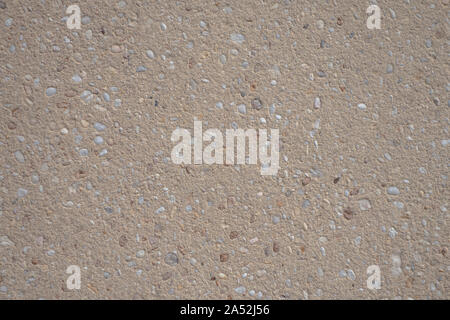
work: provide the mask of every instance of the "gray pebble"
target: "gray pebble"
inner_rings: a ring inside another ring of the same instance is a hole
[[[158,208],[155,212],[156,214],[160,214],[164,212],[165,210],[165,208],[163,207]]]
[[[169,265],[174,266],[178,264],[178,257],[176,253],[168,253],[165,257],[164,259],[165,263]]]
[[[151,50],[147,50],[146,53],[147,57],[151,59],[154,59],[155,57],[154,52]]]
[[[17,161],[21,163],[24,163],[25,161],[24,155],[23,155],[21,151],[19,151],[19,150],[15,152],[14,155]]]
[[[354,280],[356,279],[356,276],[353,270],[349,269],[348,271],[347,269],[347,274],[349,279]]]
[[[246,108],[245,104],[240,104],[239,106],[238,104],[238,109],[239,113],[244,114],[246,114]]]
[[[23,188],[19,188],[17,194],[18,197],[21,198],[25,197],[28,193],[28,190]]]
[[[79,154],[82,156],[88,156],[88,152],[89,153],[87,149],[80,149]]]
[[[391,195],[396,195],[400,194],[400,192],[398,188],[394,186],[392,186],[387,189],[387,193]]]
[[[238,44],[242,44],[245,40],[245,36],[241,34],[237,33],[232,33],[230,37],[232,41],[238,43]]]
[[[316,97],[314,100],[314,108],[316,109],[320,109],[321,105],[321,101],[319,97]]]
[[[32,183],[36,184],[37,183],[41,180],[40,179],[38,175],[37,174],[33,174],[31,178]]]
[[[261,100],[258,98],[254,98],[256,99],[253,99],[251,104],[254,109],[259,110],[263,107]]]
[[[357,105],[360,110],[364,110],[368,107],[363,103],[361,103]]]
[[[140,250],[136,253],[136,257],[139,258],[140,258],[144,257],[145,253],[145,250]]]
[[[389,236],[393,239],[395,238],[398,233],[393,227],[389,229]]]
[[[243,286],[239,286],[241,287],[238,287],[234,289],[236,293],[240,294],[244,294],[246,292],[246,288]]]
[[[82,16],[81,23],[84,25],[89,24],[91,22],[91,18],[88,16],[84,16],[83,18]]]
[[[95,144],[99,145],[104,143],[104,139],[100,136],[96,136],[94,139]]]
[[[137,67],[136,72],[144,72],[148,69],[146,67],[141,65],[142,66],[139,66]]]
[[[371,207],[370,201],[366,199],[362,199],[360,200],[359,201],[359,206],[362,211],[365,211],[370,209]]]
[[[403,203],[398,201],[394,201],[393,203],[395,207],[399,208],[397,209],[402,209],[404,208],[404,204]]]
[[[393,71],[393,65],[392,64],[388,64],[386,70],[387,73],[392,73]]]
[[[56,93],[56,88],[52,87],[50,87],[46,89],[46,95],[50,97],[51,96],[55,95]]]
[[[75,83],[79,83],[83,80],[82,79],[79,75],[75,75],[72,77],[72,81],[74,81]]]
[[[107,128],[106,127],[104,124],[97,122],[94,123],[94,128],[98,131],[103,131]]]
[[[304,200],[302,204],[302,208],[306,208],[310,206],[310,202],[307,198],[306,200]]]

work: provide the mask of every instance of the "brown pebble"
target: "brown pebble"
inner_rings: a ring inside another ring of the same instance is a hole
[[[162,277],[163,281],[165,281],[169,279],[170,277],[171,279],[172,274],[169,272],[167,272],[163,274]]]
[[[229,254],[227,253],[224,253],[220,254],[220,261],[223,262],[227,262],[229,259]]]
[[[57,108],[61,109],[65,109],[70,108],[70,104],[65,102],[59,102],[56,104]]]
[[[353,213],[352,209],[348,208],[345,208],[343,213],[345,218],[345,219],[349,220],[352,219],[353,215]]]
[[[280,251],[280,247],[277,241],[276,243],[274,240],[273,245],[273,252],[277,252],[276,253]]]
[[[65,96],[71,98],[69,97],[73,97],[77,95],[77,91],[74,89],[69,89],[65,92]]]
[[[340,17],[338,17],[337,21],[337,25],[342,26],[343,22],[343,19]]]
[[[336,177],[333,181],[334,184],[338,183],[340,179],[340,177]]]
[[[447,247],[443,247],[441,250],[441,254],[444,256],[446,256],[447,252],[448,252],[448,248]]]
[[[8,126],[7,124],[8,129],[13,130],[17,128],[16,124],[12,121],[8,122]]]
[[[36,258],[32,258],[31,262],[33,265],[37,265],[38,263],[38,259]]]
[[[78,179],[82,179],[87,177],[88,175],[88,173],[86,169],[80,168],[76,173],[76,178]]]
[[[111,49],[111,50],[113,53],[117,53],[121,52],[121,50],[120,46],[116,45],[113,45]]]
[[[238,236],[239,235],[237,231],[231,231],[229,236],[231,240],[236,239]]]
[[[126,242],[128,241],[126,235],[121,235],[123,236],[120,236],[119,240],[119,244],[122,248],[123,247],[128,243]]]
[[[305,177],[302,182],[303,187],[304,186],[308,185],[311,181],[311,178],[309,177]]]

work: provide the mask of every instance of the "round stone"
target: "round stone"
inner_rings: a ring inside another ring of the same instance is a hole
[[[165,257],[164,259],[165,263],[171,266],[174,266],[178,264],[178,257],[176,253],[168,253]]]

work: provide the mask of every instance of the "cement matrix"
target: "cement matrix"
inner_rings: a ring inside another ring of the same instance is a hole
[[[449,0],[300,1],[230,0],[226,1],[84,0],[0,0],[0,299],[449,299],[449,87]],[[171,133],[177,128],[193,129],[194,120],[202,121],[204,128],[280,129],[280,169],[276,175],[262,176],[259,165],[179,165],[173,163]],[[76,3],[81,11],[81,29],[68,29],[66,8]],[[66,269],[72,265],[81,267],[81,289],[68,288]],[[381,11],[381,29],[367,28],[368,6],[377,5]],[[367,287],[368,266],[379,266],[381,283],[379,290]]]

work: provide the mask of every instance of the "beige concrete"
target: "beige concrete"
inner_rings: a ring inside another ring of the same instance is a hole
[[[448,0],[371,1],[381,7],[381,29],[369,30],[366,25],[368,1],[149,1],[37,1],[1,0],[0,13],[0,299],[399,299],[449,299],[449,193],[448,189],[449,131]],[[171,133],[178,127],[193,130],[194,119],[203,121],[203,128],[280,129],[280,169],[276,176],[260,176],[260,165],[175,165],[171,159]],[[81,30],[69,30],[63,17],[70,4],[78,4],[81,10]],[[81,267],[81,290],[68,290],[66,268],[73,264]],[[377,264],[381,272],[381,289],[368,290],[366,269]],[[245,114],[238,110],[245,103]]]

